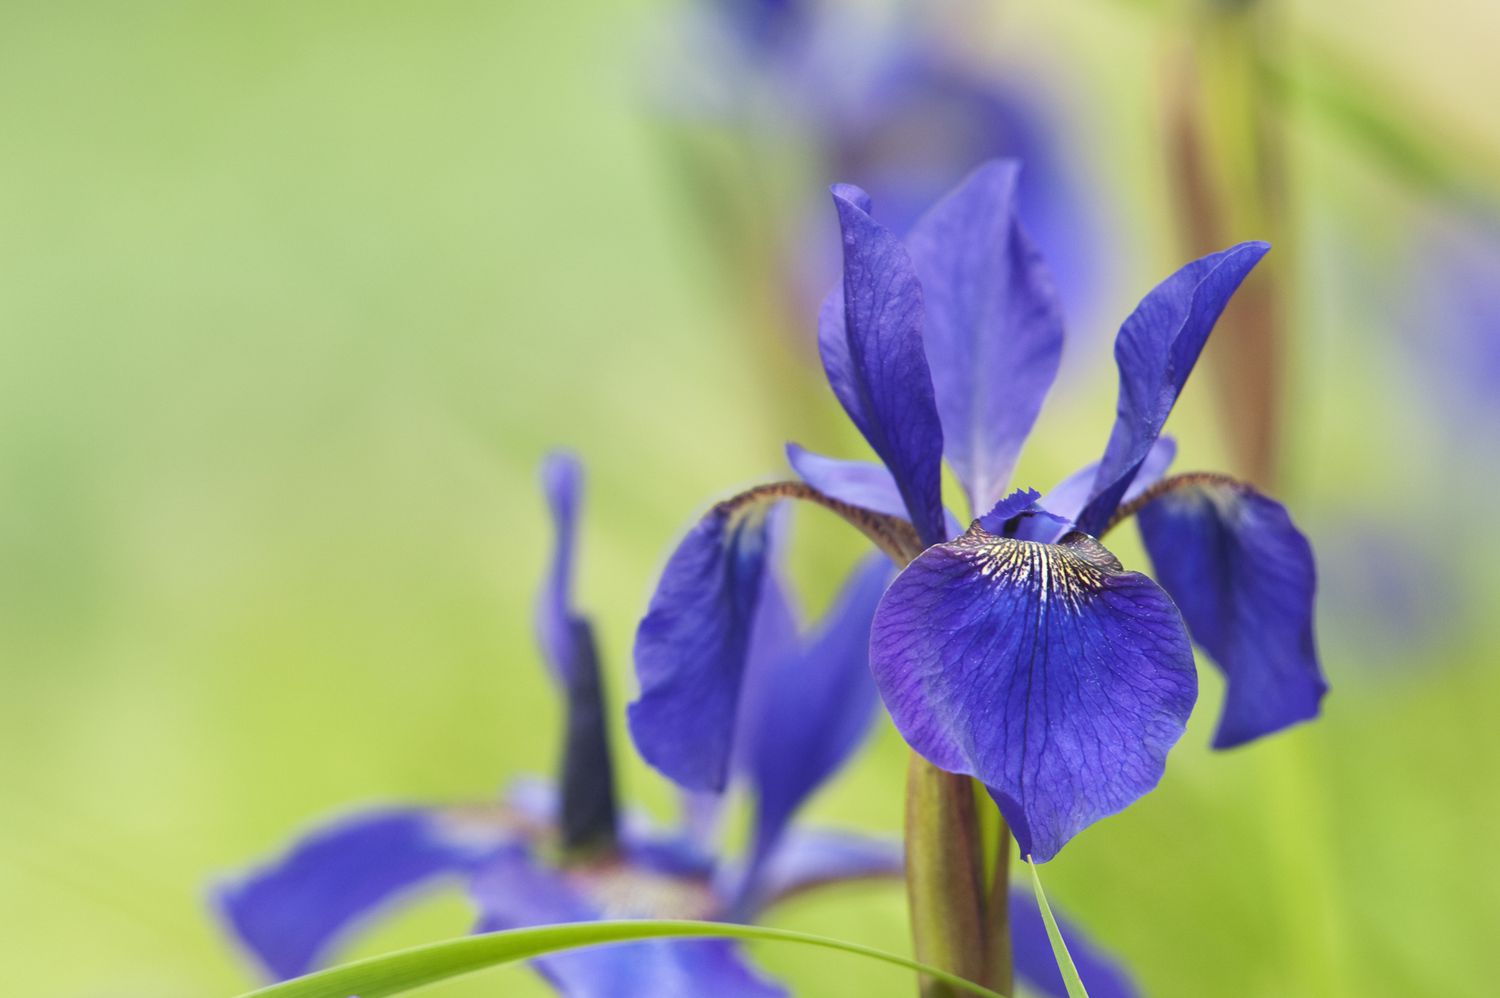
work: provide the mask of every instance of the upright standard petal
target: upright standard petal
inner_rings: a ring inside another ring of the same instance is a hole
[[[638,750],[651,765],[689,790],[723,790],[728,777],[737,713],[754,622],[762,592],[769,541],[768,505],[758,500],[731,501],[715,506],[685,537],[669,560],[636,635],[634,657],[641,695],[629,706],[628,723]]]
[[[1032,891],[1012,888],[1009,897],[1009,907],[1013,962],[1016,976],[1033,991],[1047,998],[1068,998],[1068,992],[1057,964],[1044,921]],[[1135,998],[1140,993],[1120,962],[1102,950],[1084,935],[1066,918],[1055,913],[1057,923],[1089,998]]]
[[[605,694],[591,627],[582,618],[575,618],[573,622],[577,658],[567,691],[567,717],[560,776],[561,806],[559,831],[563,850],[570,853],[606,847],[613,841],[617,829],[618,811],[615,793],[612,757],[609,744]]]
[[[858,565],[815,635],[801,649],[764,662],[746,682],[755,686],[755,695],[748,695],[743,730],[745,760],[755,799],[755,816],[746,890],[752,890],[757,869],[779,842],[788,822],[805,799],[844,764],[866,734],[877,709],[877,697],[869,670],[869,634],[875,609],[893,573],[888,558],[873,554]]]
[[[1137,513],[1145,545],[1155,568],[1155,575],[1177,603],[1195,640],[1221,668],[1227,679],[1226,700],[1214,740],[1215,748],[1229,748],[1316,716],[1327,687],[1320,668],[1314,634],[1315,565],[1311,547],[1282,505],[1243,484],[1216,476],[1202,476],[1149,502]]]
[[[832,294],[819,315],[819,349],[830,384],[849,416],[894,476],[910,519],[925,543],[936,543],[945,537],[941,492],[942,432],[922,340],[923,294],[906,251],[897,238],[869,215],[870,199],[858,188],[838,184],[832,191],[842,231],[844,258],[842,294]]]
[[[1096,537],[1109,520],[1149,454],[1212,329],[1234,292],[1270,247],[1264,242],[1245,242],[1188,264],[1149,292],[1123,324],[1116,341],[1115,354],[1120,376],[1117,418],[1098,469],[1091,499],[1078,518],[1079,529]]]
[[[1144,575],[1126,571],[1096,540],[1075,533],[1058,545],[1016,540],[972,528],[963,538],[925,550],[893,583],[878,608],[872,630],[871,665],[884,703],[906,741],[936,767],[979,778],[997,801],[1023,852],[1043,862],[1090,823],[1123,809],[1158,784],[1168,751],[1181,735],[1198,691],[1191,648],[1179,613],[1166,593]]]
[[[395,900],[445,876],[464,873],[512,841],[514,833],[497,810],[474,820],[437,810],[391,809],[355,816],[318,830],[295,846],[284,858],[242,877],[219,884],[213,891],[213,903],[233,934],[273,979],[291,979],[314,970],[348,932]]]
[[[721,940],[631,943],[587,948],[532,960],[532,964],[565,998],[654,998],[662,996],[707,994],[727,998],[784,998],[785,990],[759,976],[740,956],[737,945]],[[691,907],[685,910],[613,910],[609,904],[589,895],[591,884],[607,895],[638,899],[662,899],[661,884],[653,885],[649,874],[621,867],[609,870],[568,872],[547,869],[522,850],[512,850],[497,857],[474,879],[470,890],[481,913],[477,931],[495,931],[545,924],[627,917],[704,917],[708,912]]]
[[[603,686],[593,633],[587,620],[575,612],[572,603],[572,582],[576,553],[577,522],[582,499],[582,469],[575,457],[562,451],[547,455],[542,467],[542,485],[554,522],[554,552],[542,586],[536,616],[538,639],[544,658],[566,693],[567,723],[561,768],[562,802],[560,828],[563,849],[572,852],[607,845],[615,834],[616,813],[611,756],[609,751]]]
[[[991,508],[1003,495],[1023,443],[1056,376],[1063,344],[1063,313],[1041,256],[1021,226],[1017,214],[1018,162],[998,159],[981,166],[919,220],[906,241],[922,289],[926,321],[923,336],[942,428],[944,451],[968,494],[974,517]]]
[[[576,458],[565,452],[553,452],[544,459],[541,472],[543,490],[554,524],[554,540],[552,556],[536,609],[536,631],[544,659],[563,686],[568,686],[584,653],[579,646],[571,600],[578,514],[581,503],[582,469]]]

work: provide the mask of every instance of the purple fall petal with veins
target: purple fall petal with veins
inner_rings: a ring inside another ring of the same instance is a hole
[[[1056,545],[1020,541],[973,529],[958,540],[927,549],[896,579],[879,606],[872,631],[871,664],[884,703],[906,741],[936,767],[978,778],[996,799],[1022,850],[1040,862],[1049,859],[1074,835],[1098,819],[1123,809],[1158,784],[1168,750],[1180,737],[1197,695],[1191,648],[1180,615],[1164,591],[1142,574],[1124,571],[1117,560],[1093,539],[1077,534]]]

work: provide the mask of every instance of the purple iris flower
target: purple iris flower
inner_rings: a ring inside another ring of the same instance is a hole
[[[765,97],[778,136],[790,128],[816,159],[819,174],[832,178],[858,176],[880,201],[886,225],[903,232],[973,164],[1000,156],[1026,161],[1035,178],[1019,195],[1023,214],[1072,304],[1077,305],[1096,287],[1102,220],[1097,190],[1064,153],[1065,138],[1057,126],[1057,112],[1035,81],[999,75],[962,58],[955,41],[909,11],[863,10],[816,0],[703,0],[681,46],[693,63],[674,87],[673,100],[741,126],[756,124],[757,98]],[[826,244],[803,224],[786,231],[780,256],[796,263],[787,279],[816,301],[837,271],[836,245]]]
[[[811,632],[803,633],[783,592],[767,572],[752,643],[737,769],[757,802],[754,845],[748,858],[727,859],[707,831],[719,803],[701,795],[685,799],[681,826],[662,830],[640,815],[617,812],[608,746],[605,704],[592,628],[572,605],[572,582],[582,475],[574,459],[556,454],[544,465],[543,484],[557,529],[554,553],[538,604],[537,631],[543,656],[566,699],[567,723],[559,787],[524,780],[497,802],[463,806],[394,805],[344,816],[300,839],[285,855],[217,886],[212,899],[229,932],[273,980],[296,977],[320,967],[363,923],[424,889],[445,885],[465,887],[479,910],[479,931],[586,919],[642,917],[750,919],[770,904],[818,885],[858,878],[901,876],[900,844],[847,833],[796,828],[790,823],[799,806],[846,761],[867,731],[878,701],[868,673],[866,634],[892,570],[878,557],[859,565],[831,610]],[[563,993],[572,996],[714,994],[747,998],[785,994],[750,967],[732,942],[698,940],[626,944],[551,956],[534,963]],[[803,673],[814,679],[793,696],[787,680]]]
[[[1006,495],[1014,463],[1056,373],[1063,339],[1060,308],[1042,259],[1017,220],[1018,165],[998,160],[982,166],[925,214],[903,240],[873,218],[865,192],[843,184],[832,189],[845,247],[843,282],[820,313],[819,348],[832,390],[882,463],[847,462],[788,448],[800,481],[753,489],[715,506],[680,544],[667,566],[636,639],[641,695],[629,708],[632,734],[646,759],[685,788],[718,789],[728,777],[747,678],[747,641],[766,564],[767,511],[780,498],[804,498],[836,511],[905,567],[883,597],[872,625],[870,662],[883,703],[907,742],[936,767],[977,778],[996,800],[1023,853],[1044,862],[1086,826],[1129,805],[1155,787],[1198,696],[1190,635],[1227,676],[1227,693],[1214,744],[1226,749],[1315,716],[1325,689],[1313,637],[1314,566],[1310,547],[1281,505],[1244,484],[1212,473],[1162,477],[1174,451],[1162,428],[1221,310],[1268,246],[1247,242],[1188,264],[1148,293],[1120,329],[1114,350],[1120,374],[1118,414],[1101,459],[1042,497],[1030,489]],[[1157,581],[1125,567],[1096,539],[1131,513],[1137,515]],[[943,506],[939,476],[946,457],[977,519],[962,533]]]

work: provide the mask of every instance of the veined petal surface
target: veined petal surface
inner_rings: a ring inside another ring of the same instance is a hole
[[[1245,242],[1187,264],[1148,293],[1121,326],[1114,349],[1120,377],[1117,418],[1098,468],[1092,496],[1077,520],[1079,529],[1096,537],[1115,511],[1156,441],[1213,327],[1239,285],[1270,248],[1265,242]]]
[[[628,712],[629,728],[641,756],[668,777],[689,790],[722,790],[728,780],[740,696],[758,607],[760,603],[770,541],[768,504],[730,502],[716,505],[684,538],[669,560],[636,635],[634,658],[641,693]]]
[[[906,242],[925,300],[924,344],[942,427],[944,452],[967,491],[974,517],[990,509],[1004,494],[1017,458],[1057,373],[1063,342],[1063,316],[1052,281],[1037,250],[1021,226],[1016,208],[1020,166],[1015,160],[995,160],[981,166],[917,221]]]
[[[997,801],[1024,853],[1045,862],[1084,827],[1125,807],[1154,788],[1162,774],[1167,753],[1182,733],[1198,692],[1191,648],[1179,613],[1166,593],[1146,576],[1123,570],[1118,561],[1093,539],[1077,533],[1056,544],[1014,540],[973,528],[961,538],[929,548],[899,575],[878,607],[872,630],[871,665],[884,703],[908,744],[939,768],[977,777]]]
[[[842,289],[829,297],[819,316],[819,349],[830,386],[852,420],[894,477],[910,519],[925,543],[935,543],[945,537],[941,491],[942,432],[923,344],[923,295],[907,252],[897,237],[871,217],[869,197],[855,186],[835,185],[832,192],[842,232],[844,261]]]
[[[1157,577],[1179,606],[1193,638],[1222,669],[1228,681],[1224,709],[1213,741],[1216,748],[1229,748],[1317,716],[1327,685],[1320,668],[1314,633],[1315,564],[1310,544],[1293,523],[1284,506],[1241,483],[1216,477],[1169,491],[1148,503],[1137,514],[1143,538]]]

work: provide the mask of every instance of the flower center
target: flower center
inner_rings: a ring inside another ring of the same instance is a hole
[[[591,864],[573,867],[568,870],[568,878],[572,885],[595,904],[605,918],[652,918],[708,920],[720,913],[718,901],[705,877],[677,875],[643,868],[618,859],[612,859]]]

